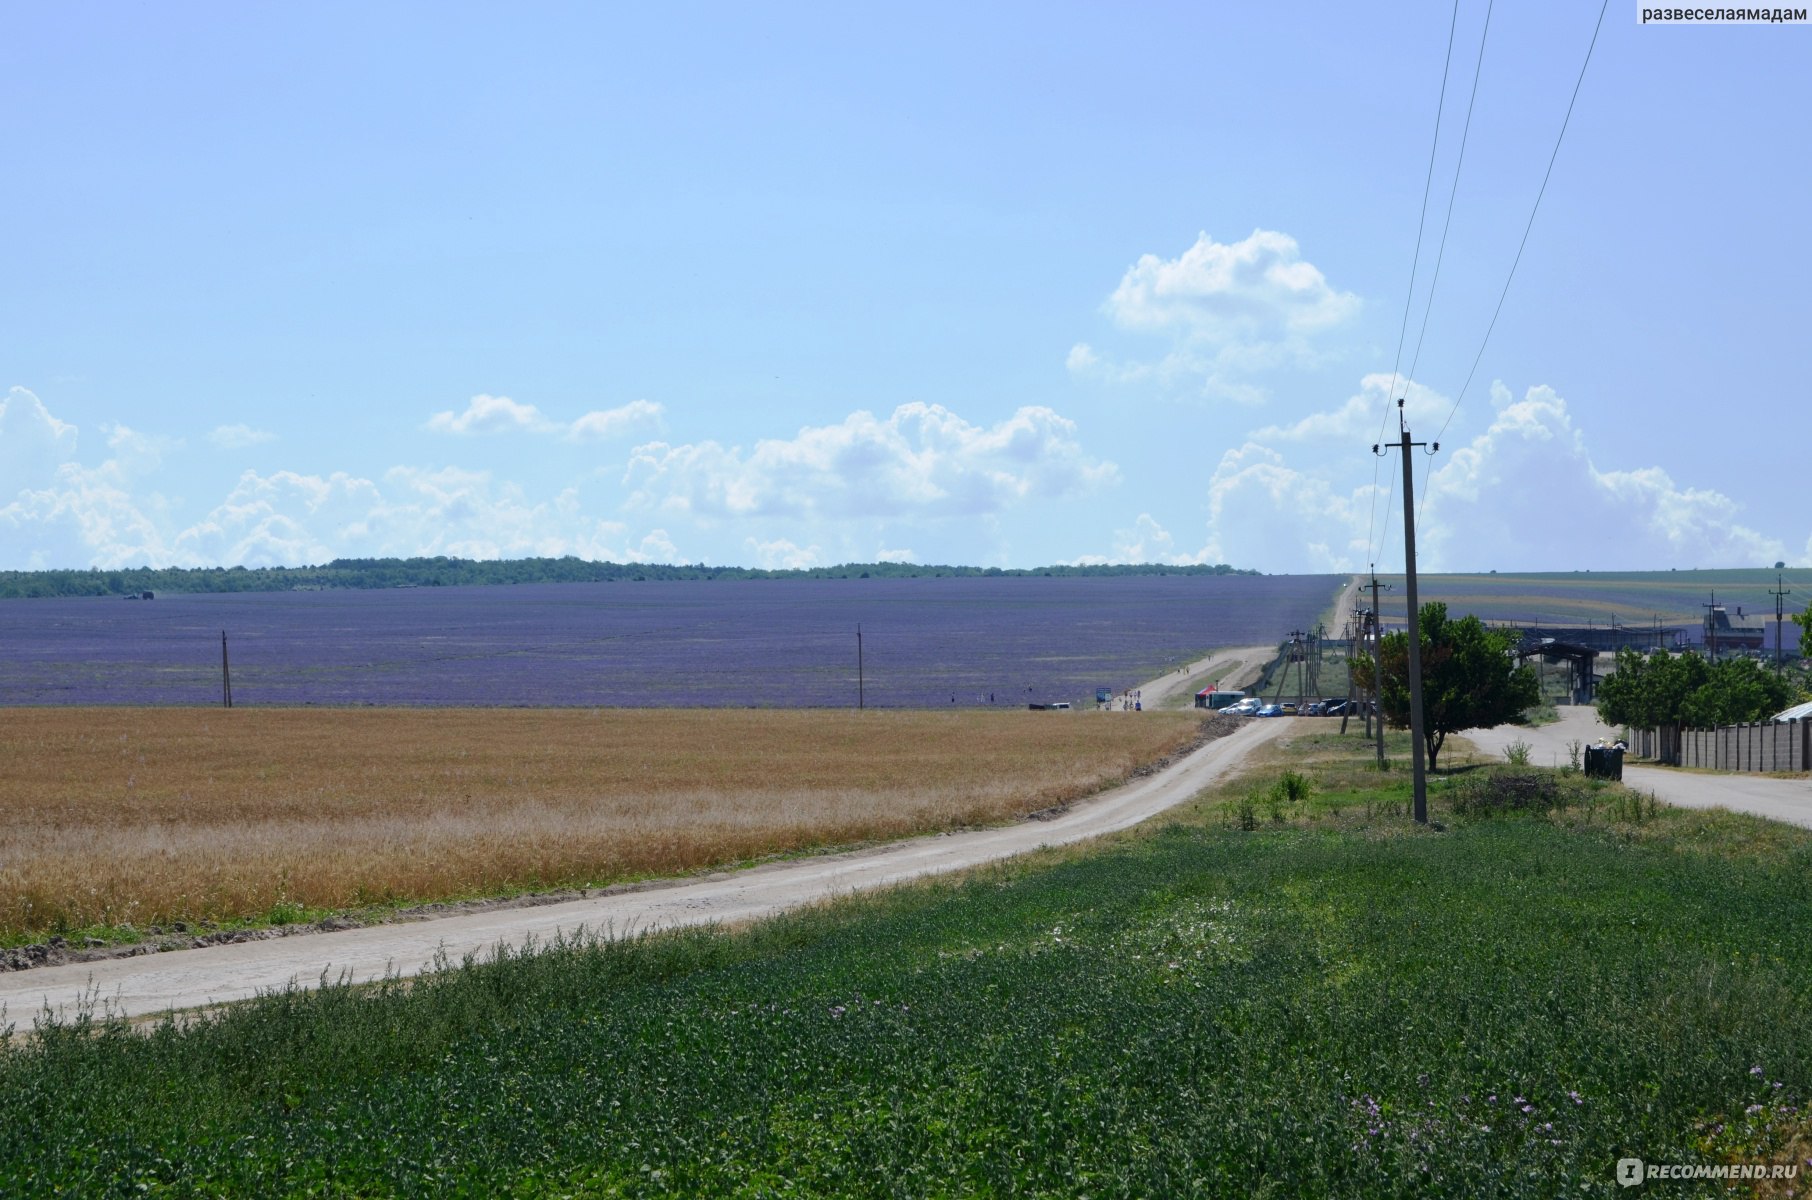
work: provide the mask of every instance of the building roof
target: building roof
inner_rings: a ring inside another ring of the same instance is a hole
[[[1773,722],[1785,722],[1797,720],[1812,720],[1812,702],[1807,702],[1787,709],[1772,718]]]

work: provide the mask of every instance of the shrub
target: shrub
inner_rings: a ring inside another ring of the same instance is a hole
[[[1255,801],[1252,795],[1248,794],[1239,801],[1237,812],[1239,829],[1246,831],[1254,831],[1257,826],[1257,809]]]
[[[1556,774],[1537,770],[1519,770],[1474,774],[1461,782],[1450,791],[1454,811],[1461,814],[1484,815],[1512,811],[1548,812],[1565,806],[1565,795]]]
[[[1294,803],[1306,800],[1312,792],[1312,782],[1304,775],[1292,769],[1285,771],[1275,784],[1273,790],[1275,795],[1284,802]]]

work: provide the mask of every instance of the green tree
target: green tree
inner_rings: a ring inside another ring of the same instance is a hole
[[[1802,657],[1812,659],[1812,606],[1797,614],[1792,615],[1791,619],[1801,627],[1800,642],[1800,653]]]
[[[1791,704],[1797,695],[1792,685],[1752,658],[1735,658],[1721,661],[1711,667],[1706,681],[1687,697],[1682,713],[1682,721],[1689,726],[1707,728],[1765,720]]]
[[[1627,648],[1618,652],[1615,672],[1598,687],[1599,716],[1608,724],[1644,728],[1680,725],[1708,728],[1763,720],[1792,703],[1796,692],[1790,683],[1774,675],[1752,658],[1731,658],[1712,664],[1695,654],[1672,655],[1663,650],[1646,656]]]
[[[1614,671],[1597,686],[1597,707],[1601,718],[1607,725],[1649,729],[1681,723],[1687,699],[1707,682],[1711,672],[1705,660],[1694,654],[1672,654],[1662,649],[1648,655],[1627,647],[1617,652]]]
[[[1513,654],[1519,637],[1515,631],[1489,629],[1474,615],[1451,621],[1445,603],[1430,602],[1419,609],[1419,634],[1422,675],[1424,740],[1430,770],[1436,767],[1438,755],[1449,733],[1519,721],[1524,710],[1539,703],[1539,685],[1533,669],[1517,665]],[[1380,649],[1383,672],[1382,710],[1386,719],[1397,728],[1409,726],[1408,641],[1404,633],[1385,636]]]

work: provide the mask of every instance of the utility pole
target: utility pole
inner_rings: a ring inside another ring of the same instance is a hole
[[[1426,788],[1426,750],[1424,732],[1415,539],[1415,502],[1411,448],[1427,445],[1431,454],[1439,451],[1438,443],[1413,442],[1403,414],[1404,399],[1399,398],[1400,438],[1398,446],[1402,460],[1403,484],[1406,598],[1408,611],[1407,640],[1413,773],[1414,819],[1418,824],[1428,824]],[[1374,444],[1373,453],[1381,455],[1387,451]]]
[[[1776,615],[1776,664],[1777,676],[1782,675],[1782,645],[1784,641],[1784,598],[1791,593],[1791,589],[1784,589],[1784,579],[1777,574],[1777,588],[1769,593],[1775,597]]]
[[[1717,607],[1715,599],[1715,589],[1710,594],[1711,602],[1700,606],[1707,610],[1705,629],[1710,660],[1713,665],[1717,660],[1717,645],[1716,640],[1717,632],[1715,615]]]
[[[863,664],[863,640],[860,622],[856,628],[856,638],[858,646],[858,710],[865,708],[865,686]]]
[[[1372,728],[1372,716],[1376,717],[1376,755],[1380,771],[1385,767],[1384,727],[1382,708],[1381,642],[1382,636],[1381,610],[1379,606],[1380,583],[1376,576],[1374,563],[1371,577],[1372,605],[1371,619],[1374,668],[1374,682],[1372,704],[1375,713],[1368,713],[1368,729]]]
[[[223,683],[223,707],[230,709],[233,705],[230,680],[227,634],[223,629],[221,636]]]

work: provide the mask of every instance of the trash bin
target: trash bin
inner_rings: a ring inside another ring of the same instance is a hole
[[[1584,752],[1584,772],[1586,776],[1621,781],[1624,750],[1617,747],[1587,747]]]

